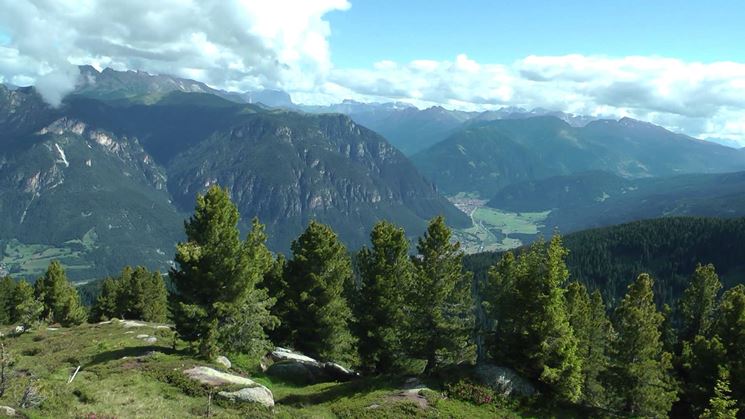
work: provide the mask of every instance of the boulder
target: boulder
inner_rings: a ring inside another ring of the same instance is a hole
[[[266,375],[277,378],[287,382],[305,385],[312,384],[324,381],[325,375],[322,367],[317,363],[310,363],[289,360],[285,361],[280,361],[273,364],[266,370]]]
[[[224,356],[218,356],[215,361],[217,363],[224,366],[225,368],[230,369],[232,365],[232,364],[228,358]]]
[[[520,375],[514,370],[507,367],[503,367],[491,364],[481,364],[476,367],[475,373],[481,383],[506,396],[530,396],[535,394],[536,390],[532,383]]]
[[[258,384],[252,380],[248,378],[218,371],[212,368],[202,366],[198,366],[184,371],[187,376],[192,379],[211,386],[230,385],[239,385],[253,387],[258,386]]]
[[[312,358],[285,348],[278,347],[273,351],[268,354],[268,358],[269,358],[275,362],[290,360],[315,364],[318,364],[318,361]]]
[[[147,325],[145,323],[131,320],[120,320],[121,324],[126,328],[135,327],[143,327]]]
[[[272,392],[267,388],[258,384],[257,386],[244,388],[240,390],[232,392],[228,392],[222,391],[218,393],[218,396],[228,399],[235,402],[240,402],[257,403],[270,408],[274,406],[274,401]]]
[[[151,336],[144,339],[145,342],[148,343],[152,344],[157,342],[157,338]]]
[[[16,410],[8,406],[0,406],[0,416],[4,416],[13,417],[17,414]]]
[[[357,378],[361,375],[336,363],[330,362],[326,362],[322,364],[322,366],[325,375],[333,381],[347,381],[354,378]]]
[[[330,381],[346,381],[359,376],[359,374],[333,362],[320,362],[303,354],[297,353],[285,348],[277,347],[276,349],[267,354],[262,363],[262,369],[267,375],[276,377],[286,381],[301,384],[311,384]],[[265,361],[274,363],[265,368]]]
[[[135,337],[138,339],[143,339],[148,338],[149,335],[145,334],[140,334]]]

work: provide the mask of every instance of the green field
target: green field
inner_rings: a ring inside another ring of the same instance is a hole
[[[465,229],[455,230],[454,235],[462,244],[464,251],[471,253],[486,251],[494,251],[512,249],[525,243],[514,234],[537,235],[544,222],[551,211],[537,212],[526,212],[518,213],[505,211],[485,206],[485,201],[479,199],[475,194],[460,194],[450,198],[453,203],[471,216],[473,223],[472,227]]]
[[[95,245],[97,236],[92,228],[80,239],[75,239],[64,243],[65,247],[57,247],[41,244],[30,244],[22,243],[15,239],[2,242],[2,254],[0,258],[0,269],[5,274],[11,274],[16,277],[35,278],[39,276],[45,271],[52,260],[58,260],[64,264],[67,271],[85,270],[92,267],[84,261],[86,252],[91,250]]]

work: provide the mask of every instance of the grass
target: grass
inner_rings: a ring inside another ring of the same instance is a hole
[[[71,271],[88,269],[92,266],[82,261],[83,257],[83,252],[72,247],[57,247],[40,244],[25,244],[14,239],[6,242],[0,259],[0,268],[19,277],[35,278],[43,274],[52,260],[61,260],[65,265],[66,270]],[[82,239],[68,242],[67,244],[79,244],[89,251],[94,245],[96,237],[86,234]]]
[[[30,418],[96,417],[147,417],[170,418],[205,417],[209,411],[214,417],[333,418],[396,418],[400,417],[459,418],[517,417],[512,411],[494,406],[476,406],[466,402],[444,398],[439,381],[424,381],[431,390],[425,393],[428,407],[422,408],[400,394],[406,377],[370,377],[344,383],[323,383],[306,386],[295,385],[276,380],[261,373],[254,360],[238,355],[230,356],[234,363],[233,372],[239,371],[266,386],[273,392],[276,405],[272,411],[255,405],[234,403],[209,396],[217,391],[188,379],[181,371],[196,365],[207,365],[221,370],[219,365],[195,359],[184,342],[177,341],[174,349],[173,332],[150,324],[140,327],[125,328],[119,321],[109,323],[57,329],[42,327],[19,336],[1,338],[11,359],[11,365],[7,389],[0,399],[0,405],[11,406]],[[44,400],[38,407],[20,408],[20,402],[27,387],[34,387]],[[158,337],[157,343],[148,344],[135,336],[142,334]],[[73,382],[67,384],[77,366],[81,367]],[[230,386],[226,390],[238,389]]]
[[[486,201],[482,200],[475,194],[462,193],[449,198],[453,203],[471,216],[473,224],[471,228],[455,230],[454,235],[461,243],[466,253],[473,253],[485,251],[495,251],[511,249],[524,244],[520,237],[514,235],[525,235],[536,236],[551,211],[517,213],[504,211],[486,206]]]

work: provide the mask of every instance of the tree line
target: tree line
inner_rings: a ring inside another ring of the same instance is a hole
[[[393,373],[417,361],[426,375],[449,365],[472,364],[477,360],[476,342],[483,342],[481,360],[513,367],[555,403],[576,403],[630,416],[733,417],[745,407],[745,285],[736,285],[725,292],[712,264],[696,266],[680,299],[670,306],[655,304],[654,277],[642,272],[612,307],[604,302],[601,291],[570,279],[566,247],[558,234],[548,241],[540,240],[516,253],[506,252],[489,268],[485,280],[476,280],[463,266],[463,253],[441,216],[432,219],[413,252],[404,230],[384,220],[373,226],[368,246],[352,257],[331,228],[313,220],[292,244],[290,256],[274,255],[267,249],[264,228],[256,219],[244,240],[238,229],[239,213],[225,189],[214,186],[198,197],[194,214],[185,222],[186,240],[177,245],[174,267],[168,272],[171,290],[167,291],[161,275],[141,268],[125,268],[120,277],[107,279],[89,317],[96,320],[116,317],[160,321],[170,318],[180,338],[190,343],[198,354],[210,360],[222,352],[259,356],[274,345],[288,346],[319,359],[338,361],[376,375]],[[73,325],[85,319],[85,313],[59,264],[54,263],[33,288],[24,282],[2,281],[0,320],[22,322],[29,317]]]

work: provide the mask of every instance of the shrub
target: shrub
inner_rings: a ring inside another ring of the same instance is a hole
[[[494,391],[487,387],[464,380],[461,380],[454,384],[448,384],[446,387],[446,393],[449,397],[460,400],[470,402],[476,405],[492,404],[501,399]]]

